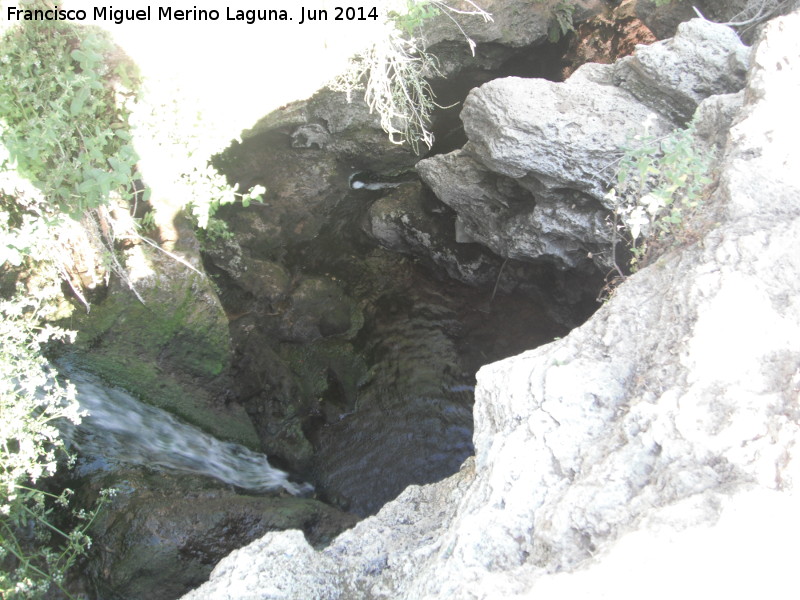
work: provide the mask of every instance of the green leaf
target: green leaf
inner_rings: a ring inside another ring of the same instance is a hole
[[[73,117],[77,116],[81,111],[86,101],[89,97],[91,92],[89,88],[85,87],[79,89],[72,101],[70,105],[70,115]]]
[[[87,55],[80,49],[74,49],[70,54],[71,57],[76,61],[80,63],[84,62],[87,58]]]

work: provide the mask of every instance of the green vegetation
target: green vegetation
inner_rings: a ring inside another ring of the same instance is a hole
[[[46,479],[55,473],[59,464],[70,461],[57,427],[81,421],[72,386],[59,382],[41,352],[42,345],[71,339],[73,334],[48,324],[58,307],[61,280],[58,245],[54,238],[55,220],[48,202],[34,189],[25,190],[24,181],[15,181],[7,171],[0,182],[0,274],[6,287],[10,287],[23,271],[36,274],[15,285],[15,291],[7,291],[0,303],[0,335],[3,341],[0,350],[0,514],[0,598],[39,598],[52,587],[62,588],[68,571],[90,543],[87,532],[96,513],[77,510],[71,506],[71,492],[67,488],[55,491]],[[14,197],[7,192],[13,187]]]
[[[712,178],[711,173],[712,155],[696,143],[694,126],[690,125],[687,129],[679,129],[667,136],[659,139],[649,136],[637,136],[620,161],[617,176],[617,184],[605,197],[613,208],[612,243],[615,247],[623,237],[628,243],[632,254],[631,267],[632,272],[656,258],[660,250],[689,241],[693,230],[692,220],[701,206]],[[615,266],[619,275],[624,277],[621,267]]]
[[[402,32],[406,37],[410,38],[418,35],[420,29],[426,21],[441,13],[440,9],[434,2],[416,2],[412,0],[406,0],[406,8],[405,12],[390,11],[388,17],[394,24],[395,28]]]
[[[56,472],[59,462],[68,459],[58,426],[58,422],[80,423],[80,417],[72,386],[60,384],[38,349],[41,344],[67,337],[67,331],[40,324],[47,309],[48,292],[33,295],[23,293],[10,300],[0,301],[0,334],[3,339],[0,361],[3,376],[0,380],[0,486],[0,598],[38,598],[54,586],[62,589],[68,571],[91,543],[87,533],[98,509],[88,512],[71,507],[71,491],[67,488],[53,494],[42,487],[42,481]]]
[[[201,295],[208,281],[195,271],[152,286],[147,280],[138,284],[153,302],[146,307],[126,270],[125,260],[134,254],[145,261],[138,265],[140,276],[148,265],[180,259],[139,234],[172,217],[136,204],[149,199],[150,190],[134,194],[138,157],[133,145],[132,125],[140,84],[137,70],[101,30],[61,21],[26,21],[0,32],[0,323],[4,338],[0,358],[0,471],[3,477],[0,503],[0,598],[38,598],[64,586],[69,570],[89,544],[87,532],[95,514],[72,509],[69,490],[61,490],[49,476],[71,460],[58,429],[80,421],[72,387],[59,382],[43,355],[43,344],[54,350],[75,336],[51,325],[66,318],[61,287],[66,280],[87,306],[70,257],[84,253],[98,263],[96,284],[111,271],[130,287],[132,294],[115,293],[88,315],[71,315],[84,329],[74,348],[93,355],[93,367],[151,400],[159,397],[176,412],[193,412],[190,400],[206,392],[201,386],[226,368],[230,350],[227,325],[218,303]],[[212,216],[221,204],[259,201],[263,188],[237,193],[209,166],[205,146],[195,142],[209,132],[198,122],[194,128],[177,127],[171,117],[186,107],[177,103],[173,114],[159,107],[138,123],[143,136],[171,136],[179,163],[168,162],[171,172],[183,173],[172,194],[208,235],[225,235],[223,224]],[[254,446],[258,441],[244,413],[239,421],[222,423],[211,409],[199,417],[207,429]],[[194,389],[159,372],[162,362],[202,381]],[[32,0],[27,7],[39,7],[44,0]]]
[[[259,185],[244,193],[238,191],[238,184],[232,188],[219,173],[212,166],[206,165],[201,170],[197,170],[186,176],[192,189],[190,201],[185,205],[184,209],[195,227],[201,242],[211,242],[218,240],[232,238],[232,234],[229,230],[226,223],[215,216],[221,206],[228,204],[240,203],[245,209],[252,203],[261,203],[266,190],[263,186]]]
[[[349,101],[355,91],[363,91],[364,99],[371,111],[379,114],[381,126],[388,134],[391,141],[398,144],[408,143],[416,153],[420,153],[420,144],[429,147],[433,144],[433,135],[430,129],[432,112],[436,106],[433,92],[428,80],[440,74],[437,59],[427,51],[420,30],[426,21],[441,13],[445,14],[459,27],[474,55],[475,43],[464,32],[454,15],[478,15],[488,21],[491,16],[469,0],[470,10],[456,10],[441,0],[408,0],[404,12],[390,12],[387,19],[387,34],[352,60],[350,68],[330,84],[331,89],[346,93]]]
[[[57,587],[69,596],[64,587],[68,571],[90,544],[87,532],[96,513],[73,508],[70,489],[59,489],[47,479],[70,460],[58,428],[81,421],[72,386],[60,383],[42,353],[42,345],[72,339],[72,334],[51,325],[61,297],[61,281],[65,273],[63,237],[72,219],[104,206],[113,194],[128,194],[137,158],[129,139],[126,103],[135,79],[127,63],[115,58],[106,36],[95,30],[79,30],[63,22],[30,21],[6,31],[0,41],[0,274],[3,290],[0,304],[2,347],[0,351],[0,478],[0,595],[4,598],[40,598]]]
[[[209,402],[215,390],[208,384],[228,368],[231,352],[227,319],[221,309],[215,302],[205,277],[182,268],[163,254],[152,257],[156,271],[161,274],[159,285],[143,291],[148,304],[140,303],[133,294],[117,292],[92,308],[91,314],[75,313],[71,325],[80,331],[72,348],[77,355],[70,357],[73,363],[94,373],[112,384],[123,388],[139,399],[168,411],[223,440],[230,440],[256,449],[258,445],[251,423],[244,413],[225,411]]]
[[[93,244],[111,270],[132,287],[115,247],[117,240],[138,237],[132,222],[124,223],[113,216],[115,202],[125,206],[129,201],[146,200],[149,191],[133,196],[138,157],[132,145],[129,122],[130,104],[134,101],[139,82],[137,69],[111,42],[106,34],[99,29],[80,27],[66,21],[26,21],[5,31],[0,44],[0,142],[7,155],[0,165],[0,171],[11,172],[31,182],[47,200],[36,214],[54,232],[66,230],[65,217],[83,221]],[[38,8],[42,0],[33,0],[28,6]],[[73,286],[76,295],[88,306],[80,291]],[[24,212],[25,208],[17,200],[15,210]]]
[[[555,43],[562,37],[575,30],[574,26],[573,17],[575,7],[573,3],[566,0],[560,0],[553,9],[553,14],[552,19],[548,28],[548,38],[551,42]]]
[[[98,30],[86,29],[79,35],[74,25],[60,21],[26,21],[24,25],[12,28],[5,34],[0,47],[0,60],[3,66],[0,75],[0,138],[19,174],[33,182],[61,211],[77,219],[87,210],[105,204],[113,192],[129,189],[138,157],[130,142],[127,103],[133,96],[137,79],[135,71],[129,62],[113,55],[112,46],[105,34]]]

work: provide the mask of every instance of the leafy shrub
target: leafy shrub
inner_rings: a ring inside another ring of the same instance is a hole
[[[69,460],[57,426],[59,422],[79,423],[80,417],[72,386],[60,384],[39,348],[44,344],[71,338],[70,333],[45,323],[57,307],[54,301],[61,294],[58,244],[50,207],[40,195],[25,196],[18,188],[9,193],[9,179],[6,175],[0,183],[0,270],[6,276],[10,269],[25,267],[32,274],[26,285],[20,284],[12,297],[0,301],[0,410],[0,598],[38,598],[53,586],[62,588],[67,572],[88,545],[87,531],[96,512],[76,511],[70,507],[70,490],[49,493],[41,484],[56,471],[58,463]],[[61,523],[71,521],[72,525],[65,528]]]
[[[232,188],[226,180],[213,166],[206,164],[193,169],[189,174],[184,174],[184,179],[191,199],[185,206],[186,212],[202,239],[210,241],[230,238],[233,234],[228,230],[226,222],[214,217],[220,207],[227,204],[241,203],[246,209],[252,202],[261,203],[266,189],[259,184],[246,192],[237,192],[238,184]]]
[[[34,183],[62,211],[78,219],[88,209],[103,205],[114,191],[126,190],[130,186],[134,169],[138,158],[130,142],[127,102],[132,96],[137,78],[130,62],[114,57],[112,44],[101,30],[81,29],[81,34],[73,24],[62,21],[25,21],[6,32],[0,44],[0,141],[7,149],[19,173]]]
[[[3,376],[0,380],[0,437],[3,441],[0,450],[0,595],[4,598],[31,598],[41,596],[53,585],[62,587],[66,572],[90,543],[86,533],[94,514],[70,509],[70,489],[55,495],[37,487],[43,479],[54,474],[60,458],[66,458],[56,421],[66,419],[77,424],[80,420],[73,388],[60,384],[39,351],[40,344],[67,336],[64,331],[37,323],[45,304],[43,298],[24,295],[0,303],[0,335],[3,339],[0,361]],[[65,512],[77,518],[79,524],[68,532],[58,528],[53,520],[56,506],[62,519]]]
[[[612,240],[615,246],[623,229],[627,232],[627,239],[632,253],[631,270],[635,270],[655,257],[657,249],[680,243],[688,238],[692,220],[704,200],[707,188],[712,181],[711,174],[712,155],[696,142],[694,125],[684,129],[679,129],[660,139],[646,135],[634,137],[634,143],[625,153],[620,161],[617,173],[617,185],[609,191],[605,199],[613,207]],[[617,266],[617,271],[622,275],[621,269]]]
[[[8,30],[0,41],[0,274],[5,289],[0,304],[0,517],[0,598],[40,598],[56,587],[64,591],[66,573],[90,543],[87,532],[96,511],[74,510],[69,489],[52,491],[55,485],[47,480],[61,463],[70,462],[58,427],[62,424],[81,420],[72,387],[60,383],[41,352],[43,344],[71,338],[69,333],[47,324],[61,296],[64,249],[58,241],[71,219],[63,219],[63,212],[78,218],[85,210],[103,205],[114,191],[124,190],[130,181],[136,159],[127,132],[127,112],[116,99],[121,90],[111,83],[124,80],[129,72],[107,59],[111,48],[104,36],[92,30],[83,38],[73,26],[64,22],[30,21]],[[8,285],[21,278],[14,293]]]

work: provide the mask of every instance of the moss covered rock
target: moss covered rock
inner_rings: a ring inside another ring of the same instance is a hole
[[[93,547],[85,574],[98,598],[111,599],[147,598],[153,600],[169,600],[178,597],[206,580],[216,563],[227,554],[271,531],[298,529],[303,531],[310,544],[319,547],[329,543],[336,535],[355,524],[356,518],[314,500],[283,496],[251,496],[239,494],[205,478],[175,475],[135,468],[103,477],[93,477],[92,492],[87,489],[87,499],[100,488],[112,485],[118,490],[110,505],[102,510],[92,529]]]
[[[220,438],[257,448],[258,444],[252,425],[241,407],[224,402],[226,391],[225,375],[230,365],[231,347],[226,316],[210,281],[201,270],[196,242],[191,231],[185,227],[178,230],[179,238],[170,255],[145,244],[134,245],[123,252],[132,288],[113,276],[104,299],[91,305],[91,312],[73,315],[67,326],[78,331],[72,360],[80,366],[129,391],[141,399],[166,410]]]

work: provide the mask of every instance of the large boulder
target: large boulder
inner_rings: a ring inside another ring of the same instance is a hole
[[[698,19],[682,25],[676,39],[638,48],[636,54],[612,65],[584,64],[565,83],[509,77],[492,81],[470,92],[460,116],[469,142],[460,150],[421,161],[416,169],[438,197],[456,212],[459,238],[482,243],[500,256],[522,259],[547,260],[562,268],[575,268],[591,259],[604,270],[611,268],[608,217],[611,206],[605,194],[615,183],[615,162],[643,136],[663,137],[691,116],[702,100],[716,94],[736,93],[744,84],[746,49],[730,29]]]
[[[752,58],[744,104],[731,131],[719,173],[719,184],[709,202],[714,217],[696,225],[699,242],[670,253],[628,279],[592,319],[563,339],[480,370],[475,407],[475,457],[458,474],[436,485],[410,488],[377,514],[316,553],[296,534],[269,534],[254,547],[220,563],[209,582],[186,598],[268,597],[275,598],[535,598],[593,597],[640,598],[644,585],[657,597],[697,596],[699,590],[728,597],[762,593],[788,598],[795,586],[787,550],[800,532],[793,487],[798,478],[800,362],[796,341],[800,335],[800,257],[794,247],[800,233],[800,177],[787,166],[800,163],[792,101],[800,91],[800,12],[772,21]]]
[[[488,20],[477,14],[469,15],[444,12],[430,23],[426,24],[424,31],[427,44],[434,45],[446,41],[463,42],[465,36],[480,44],[496,44],[514,47],[528,46],[534,43],[546,40],[559,10],[567,11],[573,21],[578,22],[603,11],[603,2],[596,0],[581,0],[571,3],[569,8],[562,7],[557,1],[531,2],[515,0],[486,0],[480,3],[462,1],[453,3],[454,10],[473,11],[477,4],[492,16]]]
[[[477,244],[469,245],[457,243],[467,241],[459,236],[458,223],[454,224],[453,214],[438,203],[427,202],[422,187],[418,182],[401,186],[371,204],[362,228],[383,247],[392,251],[410,255],[432,262],[432,266],[441,268],[451,278],[475,285],[493,284],[497,277],[497,260]]]
[[[652,114],[652,110],[621,89],[574,75],[566,83],[557,83],[539,79],[506,78],[493,81],[471,92],[465,103],[461,116],[469,141],[468,152],[494,172],[518,180],[533,191],[567,188],[579,191],[601,200],[614,177],[613,160],[643,127],[657,137],[672,130],[671,122]]]
[[[797,0],[792,1],[772,0],[707,0],[660,2],[656,0],[624,0],[622,4],[626,10],[642,20],[658,39],[672,37],[681,23],[700,15],[707,19],[719,23],[737,23],[737,31],[748,44],[757,38],[761,23],[772,17],[789,13],[798,6]]]
[[[498,174],[471,157],[469,148],[448,154],[436,156],[420,162],[418,169],[423,179],[436,192],[440,199],[457,213],[455,225],[456,242],[479,242],[500,256],[517,259],[544,258],[554,262],[560,267],[577,267],[586,261],[587,254],[603,247],[606,242],[605,225],[606,212],[599,202],[578,191],[559,191],[536,198],[519,180]],[[529,178],[528,187],[544,188]],[[562,210],[562,206],[567,203],[571,210]]]
[[[82,495],[89,501],[100,487],[114,485],[117,491],[110,503],[102,509],[91,529],[93,543],[89,564],[83,574],[99,598],[146,598],[154,600],[172,600],[206,580],[216,563],[226,555],[271,531],[302,530],[314,547],[323,546],[339,533],[353,525],[356,519],[315,500],[273,496],[246,496],[209,480],[197,477],[152,472],[144,469],[130,468],[104,477],[93,476],[92,490],[84,488]]]
[[[674,38],[643,47],[639,47],[634,55],[621,60],[615,65],[614,78],[617,85],[630,92],[645,105],[677,123],[687,123],[702,100],[713,95],[735,93],[743,87],[747,69],[749,49],[743,44],[733,30],[699,19],[694,19],[680,25]]]
[[[469,142],[462,150],[420,161],[417,168],[422,178],[445,204],[457,212],[457,226],[467,239],[480,242],[502,257],[551,260],[562,268],[580,266],[590,253],[597,254],[607,245],[606,208],[602,203],[606,191],[613,181],[613,163],[643,124],[649,122],[652,135],[663,135],[671,130],[672,124],[658,116],[625,91],[607,84],[609,67],[589,65],[577,71],[564,85],[540,79],[505,78],[493,81],[471,92],[461,113]]]

